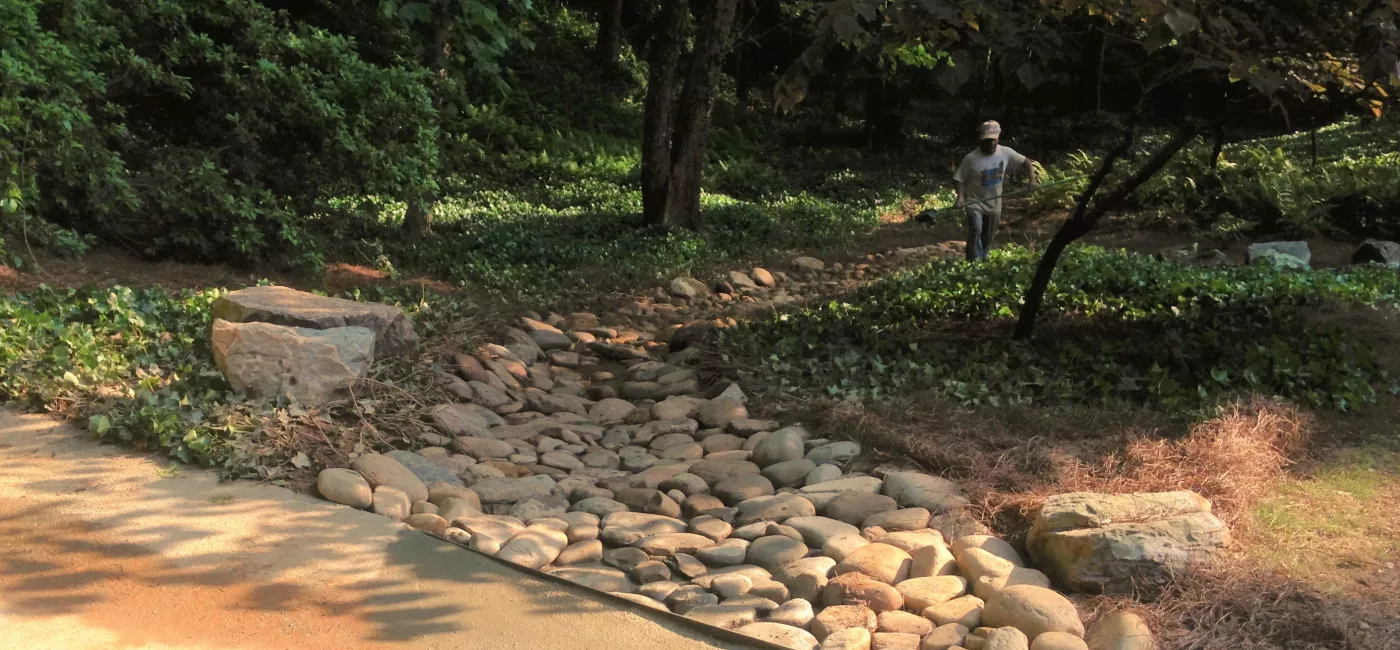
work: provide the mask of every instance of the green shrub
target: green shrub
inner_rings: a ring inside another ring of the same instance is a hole
[[[877,398],[916,389],[934,389],[964,403],[1096,403],[1114,405],[1146,404],[1170,409],[1195,407],[1241,391],[1254,391],[1342,409],[1369,403],[1394,383],[1376,363],[1367,342],[1342,327],[1311,323],[1308,310],[1330,302],[1368,306],[1400,304],[1400,278],[1389,268],[1357,268],[1344,271],[1287,272],[1262,267],[1201,269],[1093,248],[1073,248],[1061,262],[1047,295],[1040,335],[1030,343],[1009,340],[1017,306],[1037,262],[1036,252],[1011,246],[995,253],[987,263],[940,262],[879,282],[843,300],[725,333],[736,355],[777,378],[785,390],[819,390],[856,399]]]
[[[142,0],[98,1],[4,0],[0,9],[0,127],[8,136],[0,139],[0,216],[12,236],[17,222],[41,219],[122,242],[146,253],[198,259],[245,260],[288,252],[309,245],[300,219],[323,197],[365,192],[398,196],[435,187],[436,123],[424,71],[410,64],[371,64],[359,56],[354,40],[297,22],[255,0],[208,3]]]

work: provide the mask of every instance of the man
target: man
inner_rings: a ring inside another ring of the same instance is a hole
[[[1001,199],[1004,181],[1008,172],[1017,169],[1024,170],[1033,186],[1039,183],[1032,160],[1010,148],[999,145],[1000,125],[994,121],[987,121],[979,127],[979,148],[967,154],[954,174],[958,207],[965,209],[967,233],[966,259],[970,261],[985,259],[993,244],[1001,213]]]

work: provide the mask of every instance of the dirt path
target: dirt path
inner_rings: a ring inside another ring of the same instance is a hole
[[[211,471],[168,469],[165,459],[97,445],[75,429],[43,417],[0,413],[0,649],[90,650],[269,650],[281,648],[372,649],[388,648],[653,649],[737,648],[651,613],[607,603],[574,586],[541,580],[372,514],[330,504],[277,487],[246,482],[220,483]]]

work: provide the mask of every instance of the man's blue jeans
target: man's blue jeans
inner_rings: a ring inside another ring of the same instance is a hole
[[[988,252],[992,249],[996,232],[999,222],[1000,214],[988,212],[980,207],[967,207],[965,220],[967,232],[966,259],[970,261],[986,259]]]

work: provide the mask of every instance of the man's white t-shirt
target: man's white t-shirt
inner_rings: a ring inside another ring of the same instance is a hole
[[[987,213],[999,214],[1001,210],[1001,198],[1004,179],[1008,170],[1017,169],[1024,165],[1027,158],[1009,147],[998,145],[994,153],[988,155],[983,153],[980,148],[973,151],[965,157],[954,174],[954,179],[964,184],[965,202],[970,203],[984,199],[988,200],[968,207]]]

